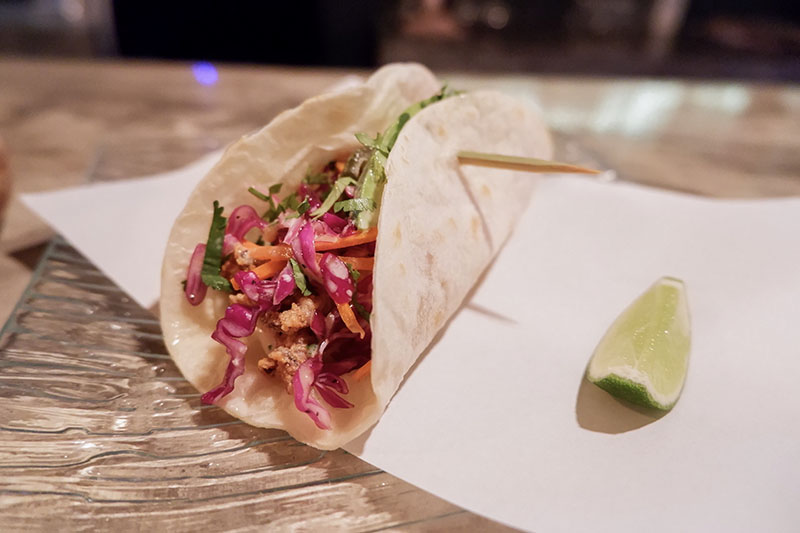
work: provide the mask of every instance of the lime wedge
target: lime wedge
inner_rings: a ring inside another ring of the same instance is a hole
[[[688,367],[690,343],[690,319],[684,283],[680,280],[669,277],[662,277],[637,299],[616,319],[598,345],[587,368],[587,379],[616,397],[644,406],[665,410],[671,409],[677,401],[683,387]]]

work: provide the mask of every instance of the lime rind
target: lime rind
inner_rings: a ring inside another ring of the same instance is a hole
[[[677,278],[662,277],[625,309],[612,324],[598,345],[587,368],[586,376],[588,380],[615,396],[633,403],[662,410],[669,410],[675,405],[682,391],[688,368],[690,341],[690,323],[687,299],[683,282]]]
[[[615,374],[610,374],[600,379],[596,380],[587,377],[590,381],[613,396],[637,405],[666,411],[671,409],[677,401],[679,395],[667,401],[656,399],[648,390],[647,386],[619,376]]]

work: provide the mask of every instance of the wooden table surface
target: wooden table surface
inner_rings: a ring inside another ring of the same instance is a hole
[[[5,144],[14,193],[5,214],[0,242],[0,321],[4,322],[30,278],[38,249],[54,234],[19,202],[17,194],[59,188],[97,180],[121,179],[176,168],[264,124],[282,110],[337,83],[350,71],[233,66],[219,68],[219,80],[211,86],[202,85],[195,79],[190,64],[127,62],[61,62],[10,59],[0,60],[0,137]],[[800,91],[797,87],[729,82],[688,82],[677,80],[634,80],[520,76],[515,75],[486,77],[439,73],[458,88],[495,87],[538,103],[555,132],[625,179],[710,196],[745,197],[800,195]]]

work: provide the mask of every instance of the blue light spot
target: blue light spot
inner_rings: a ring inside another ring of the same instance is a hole
[[[219,78],[217,70],[210,62],[197,62],[192,65],[192,71],[195,78],[201,85],[210,86],[215,84]]]

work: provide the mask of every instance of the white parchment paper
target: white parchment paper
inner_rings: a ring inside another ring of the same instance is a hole
[[[800,198],[744,201],[711,200],[621,183],[598,183],[585,178],[555,177],[543,182],[514,235],[460,312],[409,375],[378,425],[345,448],[371,463],[467,509],[520,528],[542,532],[603,531],[796,531],[800,520],[800,326]],[[186,168],[155,177],[24,196],[24,201],[146,308],[158,300],[160,260],[170,226],[191,189],[218,156],[213,155]],[[689,373],[683,396],[673,411],[660,418],[629,408],[583,380],[584,369],[597,342],[618,313],[662,274],[685,280],[694,330]]]

